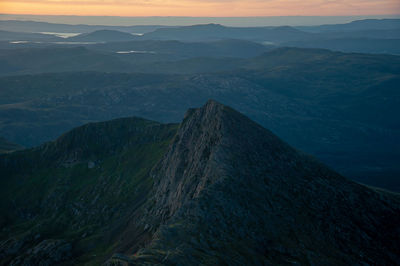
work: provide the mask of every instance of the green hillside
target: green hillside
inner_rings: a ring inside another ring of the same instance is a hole
[[[0,242],[3,248],[0,254],[1,265],[7,264],[9,260],[25,253],[32,247],[48,238],[53,247],[62,255],[73,254],[73,263],[82,263],[89,260],[94,264],[105,259],[115,249],[124,247],[127,243],[119,242],[118,237],[122,230],[126,230],[126,223],[141,211],[141,207],[153,185],[149,172],[155,163],[161,158],[177,129],[177,125],[164,125],[154,122],[137,118],[125,118],[101,123],[89,124],[70,131],[53,142],[47,143],[37,148],[0,156],[0,192],[1,210],[0,227],[7,230],[1,230],[0,240],[11,239],[18,249],[13,249],[10,243]],[[55,250],[43,248],[44,258]],[[53,258],[53,263],[57,262],[57,258]]]

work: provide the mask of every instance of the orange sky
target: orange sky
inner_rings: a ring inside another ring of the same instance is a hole
[[[129,16],[213,16],[217,17],[232,16],[294,16],[298,15],[303,16],[334,16],[373,15],[383,15],[400,14],[400,0],[283,0],[0,0],[0,13],[7,14],[63,15]]]

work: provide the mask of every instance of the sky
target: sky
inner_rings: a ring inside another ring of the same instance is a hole
[[[344,16],[389,15],[400,14],[400,0],[0,0],[0,13],[5,14],[59,15],[94,16],[179,16],[210,17],[236,17],[269,16]]]

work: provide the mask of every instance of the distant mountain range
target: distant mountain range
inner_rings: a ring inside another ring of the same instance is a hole
[[[400,171],[397,159],[400,155],[398,151],[399,97],[397,88],[400,80],[400,60],[398,56],[382,55],[350,54],[313,49],[282,48],[273,50],[253,58],[193,58],[167,63],[150,63],[132,69],[147,74],[78,72],[4,77],[0,79],[0,136],[25,146],[34,146],[53,139],[67,130],[91,121],[98,121],[134,115],[165,122],[177,122],[182,118],[186,109],[192,106],[198,106],[207,99],[214,98],[237,109],[276,133],[292,145],[316,156],[333,168],[356,180],[398,191],[400,187],[397,177]],[[98,66],[106,71],[113,61],[122,69],[124,64],[106,56],[99,57],[81,48],[61,57],[66,64],[70,57],[82,69]],[[37,52],[39,58],[55,58],[62,53],[56,49],[53,56],[43,56]],[[92,64],[84,65],[83,59],[87,56]],[[55,71],[59,62],[48,63]],[[41,62],[33,57],[30,61]],[[190,72],[184,75],[177,73]]]
[[[178,28],[183,26],[144,25],[124,26],[90,25],[85,25],[81,24],[77,25],[67,24],[62,24],[34,21],[4,20],[0,20],[0,30],[22,32],[48,32],[71,33],[87,33],[99,30],[113,30],[131,33],[141,33],[152,32],[158,29],[165,28]],[[370,30],[398,30],[400,27],[400,19],[367,19],[363,20],[358,20],[348,23],[311,26],[295,26],[295,28],[304,31],[317,33],[318,32],[344,32]],[[251,27],[254,28],[263,28],[261,27]]]
[[[0,138],[0,154],[5,153],[7,153],[22,149],[23,147],[20,145],[10,142],[7,140],[1,137]]]
[[[400,30],[400,19],[366,19],[364,20],[357,20],[349,23],[341,24],[324,25],[314,26],[307,26],[295,27],[301,30],[313,32],[348,32],[368,30]]]
[[[175,28],[168,28],[158,29],[152,32],[147,33],[143,35],[143,39],[169,40],[192,41],[204,41],[226,39],[241,39],[262,42],[269,42],[278,44],[289,41],[310,39],[312,34],[301,31],[289,26],[279,27],[254,27],[250,28],[240,27],[227,27],[217,24],[207,24],[205,25],[201,25],[187,26]]]
[[[85,33],[75,36],[67,38],[67,41],[90,42],[110,42],[131,41],[136,39],[135,36],[129,33],[119,31],[111,30],[99,30],[94,32],[89,33]]]
[[[105,122],[88,124],[64,134],[55,141],[30,149],[0,156],[0,236],[0,263],[6,265],[82,265],[86,264],[127,265],[220,265],[274,265],[297,264],[324,265],[395,265],[399,260],[400,194],[386,192],[351,182],[311,157],[292,148],[269,131],[232,109],[214,101],[208,101],[202,108],[188,110],[181,124],[163,124],[138,118],[126,118]]]
[[[82,47],[66,48],[53,47],[49,48],[33,48],[13,50],[0,50],[0,62],[3,64],[0,67],[0,74],[5,75],[27,73],[60,72],[71,71],[104,71],[123,72],[128,69],[132,69],[128,63],[124,62],[115,56],[86,49]]]
[[[72,71],[95,71],[118,72],[148,72],[191,73],[201,71],[209,72],[213,70],[231,69],[234,64],[227,64],[225,69],[226,60],[212,63],[212,58],[220,59],[230,57],[229,61],[239,61],[236,59],[257,56],[272,49],[272,47],[241,40],[224,40],[215,42],[201,43],[187,43],[175,41],[144,41],[122,42],[111,42],[82,47],[83,46],[50,46],[39,48],[6,49],[0,50],[0,75],[8,75]],[[194,68],[188,67],[188,63],[179,61],[187,58],[209,57],[204,62],[194,61]],[[180,68],[185,71],[180,72]]]
[[[339,51],[346,52],[372,53],[385,54],[389,54],[400,55],[400,31],[399,31],[391,36],[395,37],[399,37],[395,39],[387,39],[361,38],[348,38],[326,39],[316,40],[311,42],[307,41],[291,42],[285,44],[288,46],[294,47],[309,48],[320,48]]]
[[[18,21],[0,21],[0,30],[4,29],[0,38],[0,49],[31,48],[45,47],[54,45],[65,46],[84,45],[90,49],[99,47],[92,44],[100,43],[111,44],[118,42],[120,47],[125,47],[120,51],[136,51],[128,48],[135,41],[153,41],[158,40],[188,42],[205,42],[235,39],[245,41],[250,41],[265,45],[300,47],[321,48],[347,52],[378,53],[400,54],[399,42],[400,38],[400,19],[388,19],[384,20],[362,20],[344,24],[315,26],[311,27],[292,27],[288,26],[274,27],[228,27],[218,24],[210,24],[175,27],[147,26],[117,27],[77,25],[63,25],[44,23],[32,24],[36,27],[44,26],[41,31],[30,31],[26,28],[27,32],[11,32],[21,28],[24,22]],[[74,32],[81,33],[76,36],[61,36],[68,27],[72,29],[65,34],[70,35]],[[51,26],[53,30],[43,31]],[[56,27],[60,27],[58,33]]]
[[[228,39],[237,39],[278,44],[290,41],[296,41],[307,40],[311,38],[313,34],[304,32],[291,27],[265,27],[243,28],[226,27],[221,25],[212,24],[200,25],[170,28],[161,28],[154,31],[135,36],[126,32],[105,29],[87,33],[83,33],[76,36],[65,38],[56,37],[50,33],[45,34],[37,33],[9,32],[5,32],[0,40],[36,41],[39,37],[44,42],[59,42],[63,41],[68,42],[110,42],[121,41],[144,40],[168,40],[191,41],[212,41]]]
[[[48,34],[34,33],[16,32],[6,31],[0,30],[0,41],[32,41],[51,42],[55,42],[63,40],[63,39],[53,35]]]
[[[7,20],[0,20],[0,30],[12,31],[19,32],[47,32],[70,33],[87,33],[100,30],[112,30],[125,32],[132,33],[143,33],[153,31],[159,28],[169,27],[168,26],[156,25],[148,25],[126,26],[117,26],[95,25],[86,25],[78,24],[80,25],[63,24],[51,23],[35,21],[29,21]]]

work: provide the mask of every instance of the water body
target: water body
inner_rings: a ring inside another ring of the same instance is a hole
[[[93,44],[106,43],[104,42],[77,42],[66,41],[62,42],[50,42],[48,43],[57,44],[69,44],[86,45]]]
[[[103,42],[70,42],[66,41],[62,42],[50,42],[32,41],[19,40],[17,41],[9,41],[10,44],[19,44],[34,43],[39,44],[43,43],[48,44],[60,44],[79,45],[87,45],[92,44],[105,43]]]
[[[134,53],[135,55],[135,53],[138,54],[156,54],[156,52],[154,51],[143,51],[131,50],[129,51],[118,51],[115,53],[120,54],[130,54]]]
[[[275,43],[270,41],[263,41],[262,44],[265,45],[275,45]]]
[[[63,38],[73,37],[78,35],[82,33],[68,33],[52,32],[36,32],[38,33],[52,35]]]
[[[8,43],[13,44],[20,44],[31,43],[33,42],[28,41],[24,41],[20,40],[22,41],[11,41]]]

